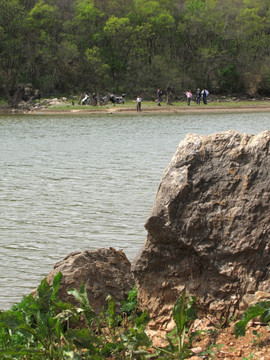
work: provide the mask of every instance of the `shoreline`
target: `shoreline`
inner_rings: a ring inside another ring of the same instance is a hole
[[[159,107],[152,106],[148,106],[142,107],[142,112],[137,112],[135,107],[121,107],[121,105],[116,106],[108,108],[99,107],[95,109],[91,108],[75,109],[70,108],[68,109],[47,108],[41,109],[35,109],[27,111],[23,109],[9,110],[11,109],[0,109],[0,115],[16,115],[20,114],[31,115],[55,115],[78,114],[124,114],[135,114],[139,115],[144,114],[157,114],[155,113],[164,114],[190,114],[231,113],[270,112],[270,103],[269,105],[233,106],[220,105],[220,106],[203,105],[183,106],[166,105]]]

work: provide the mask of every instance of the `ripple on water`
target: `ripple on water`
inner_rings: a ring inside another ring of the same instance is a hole
[[[141,116],[112,115],[100,116],[75,115],[69,116],[0,116],[0,231],[1,235],[0,276],[0,308],[7,308],[37,286],[42,278],[51,270],[54,264],[71,252],[110,246],[123,249],[131,261],[144,243],[146,236],[144,224],[151,209],[162,174],[180,142],[187,133],[205,134],[233,129],[248,133],[256,133],[269,129],[270,121],[268,113],[248,114],[187,115],[151,116],[142,114]]]

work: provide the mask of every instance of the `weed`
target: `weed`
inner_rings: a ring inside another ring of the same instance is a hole
[[[250,355],[242,358],[242,360],[250,360],[255,359],[255,355],[251,353]]]
[[[263,302],[259,302],[254,305],[250,306],[244,313],[242,319],[235,324],[235,335],[237,339],[239,336],[243,336],[245,335],[246,327],[249,321],[253,319],[258,316],[260,316],[262,322],[268,323],[270,320],[270,301],[261,301]]]
[[[135,287],[128,295],[127,302],[122,306],[126,311],[124,317],[117,314],[113,298],[108,295],[106,306],[98,317],[89,302],[85,286],[82,284],[79,289],[69,289],[68,293],[73,296],[78,305],[76,306],[58,299],[57,295],[62,274],[58,273],[54,280],[51,288],[45,278],[38,287],[35,296],[31,294],[23,298],[19,304],[13,306],[11,310],[0,312],[0,358],[4,360],[66,360],[70,359],[77,360],[101,360],[105,359],[126,360],[140,360],[152,358],[157,359],[184,359],[190,356],[190,346],[195,334],[191,332],[192,323],[197,317],[195,309],[195,297],[186,298],[185,290],[177,300],[173,309],[173,318],[175,322],[175,329],[167,336],[168,346],[164,348],[153,347],[151,342],[145,331],[146,326],[150,319],[146,311],[142,312],[137,308],[137,291]]]
[[[255,335],[255,336],[252,341],[252,342],[256,347],[260,347],[262,344],[262,334],[260,334],[255,330],[253,330],[253,335]]]
[[[207,349],[201,353],[201,355],[206,356],[207,356],[208,359],[211,355],[211,359],[215,359],[216,358],[216,354],[218,350],[224,346],[223,344],[217,344],[211,343],[213,344],[209,345]]]
[[[116,313],[114,300],[108,295],[107,300],[107,310],[103,309],[100,315],[96,315],[89,302],[85,286],[81,285],[79,289],[69,289],[68,293],[76,299],[78,306],[63,302],[57,298],[58,289],[63,274],[59,273],[54,279],[52,287],[50,287],[45,278],[38,287],[36,296],[30,295],[23,298],[21,302],[8,311],[0,312],[0,358],[7,360],[62,360],[71,359],[75,360],[84,359],[99,360],[108,358],[120,359],[144,359],[149,355],[147,348],[151,346],[151,342],[144,330],[149,318],[145,311],[133,321],[129,320],[128,326],[123,326],[123,319]]]
[[[137,309],[137,289],[135,285],[128,293],[128,295],[127,300],[122,302],[122,311],[128,315],[126,316],[131,316]]]
[[[177,299],[172,312],[173,316],[173,319],[175,323],[175,327],[171,333],[167,334],[166,339],[168,342],[168,346],[162,349],[156,348],[158,355],[162,357],[169,358],[173,358],[184,359],[191,355],[189,348],[191,343],[190,329],[193,322],[197,317],[195,306],[195,297],[190,296],[187,301],[185,292],[184,290],[178,299]]]

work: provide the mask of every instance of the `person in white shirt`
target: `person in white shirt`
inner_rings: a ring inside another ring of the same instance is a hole
[[[192,94],[191,90],[189,90],[186,92],[187,100],[187,105],[190,106],[190,103],[192,98]]]
[[[202,93],[203,102],[206,106],[207,102],[207,96],[209,95],[209,91],[204,88],[204,90],[203,88],[201,95]]]
[[[142,99],[140,95],[138,95],[136,100],[137,104],[137,111],[141,111],[141,105]]]

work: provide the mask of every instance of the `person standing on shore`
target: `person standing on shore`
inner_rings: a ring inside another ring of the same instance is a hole
[[[162,96],[163,93],[161,89],[159,88],[158,87],[157,94],[157,98],[158,102],[157,105],[160,106],[161,106]]]
[[[201,92],[199,87],[196,92],[196,102],[199,106],[200,105],[201,97]]]
[[[205,87],[202,91],[202,94],[203,102],[206,106],[207,102],[207,97],[209,94],[208,90],[205,89]]]
[[[137,112],[140,111],[141,111],[141,103],[142,99],[140,95],[138,95],[136,100],[137,104]]]
[[[192,98],[192,94],[191,90],[189,90],[186,92],[187,100],[187,105],[190,106],[191,98]]]

